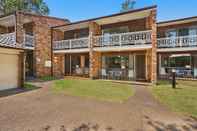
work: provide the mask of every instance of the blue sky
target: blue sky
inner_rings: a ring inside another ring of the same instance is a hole
[[[121,4],[124,0],[45,0],[45,1],[48,5],[50,9],[50,16],[53,16],[62,18],[66,18],[72,21],[76,21],[107,15],[120,12]],[[136,4],[135,8],[141,8],[143,7],[157,4],[158,8],[158,18],[157,16],[158,21],[170,20],[173,19],[187,17],[193,16],[197,16],[197,0],[137,0],[137,4]]]

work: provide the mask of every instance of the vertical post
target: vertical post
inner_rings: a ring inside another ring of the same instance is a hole
[[[172,88],[175,89],[176,87],[176,70],[174,68],[172,71]]]
[[[69,61],[70,65],[70,77],[72,74],[72,56],[70,55],[69,54],[70,58],[70,63]]]
[[[122,45],[121,35],[121,33],[119,36],[120,48]]]
[[[71,41],[70,39],[69,41],[69,49],[71,49],[72,48]]]

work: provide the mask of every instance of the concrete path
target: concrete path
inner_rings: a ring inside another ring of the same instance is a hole
[[[180,116],[172,112],[164,106],[158,103],[152,96],[147,88],[142,86],[135,86],[135,96],[131,97],[128,101],[122,104],[98,101],[95,100],[78,97],[67,96],[62,94],[56,94],[50,91],[51,81],[46,83],[34,83],[38,86],[44,87],[43,88],[29,92],[18,94],[13,96],[5,97],[0,98],[0,131],[46,131],[44,130],[53,131],[90,131],[88,130],[91,126],[91,131],[182,131],[193,131],[197,130],[197,121],[191,118]]]

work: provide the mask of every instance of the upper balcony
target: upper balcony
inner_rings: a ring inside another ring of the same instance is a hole
[[[166,50],[170,51],[173,50],[171,51],[176,50],[194,50],[196,46],[196,50],[197,48],[197,35],[189,35],[187,36],[174,37],[168,38],[170,37],[164,38],[159,38],[157,41],[157,46],[159,51]]]
[[[89,48],[89,39],[88,37],[84,37],[84,38],[73,39],[65,40],[58,41],[54,41],[54,50],[60,50],[64,49],[68,50],[75,49],[85,48]]]
[[[130,48],[135,49],[150,48],[152,47],[151,36],[151,31],[141,31],[137,32],[133,32],[121,33],[116,34],[108,35],[95,36],[94,39],[94,44],[95,50],[102,51],[106,51],[110,50],[111,51],[119,49],[120,50],[130,50]]]
[[[85,50],[89,51],[91,39],[93,40],[93,46],[94,50],[101,51],[110,51],[118,49],[116,48],[122,49],[126,49],[128,50],[130,48],[134,49],[138,48],[150,48],[152,47],[151,42],[151,31],[142,31],[138,32],[135,32],[121,33],[109,35],[103,35],[95,36],[91,37],[91,36],[83,38],[73,39],[57,41],[54,41],[53,48],[53,49],[57,51],[60,50],[67,50],[67,52],[71,52],[76,51]]]
[[[11,47],[16,48],[31,49],[33,50],[34,48],[34,36],[29,35],[25,34],[24,37],[24,43],[20,44],[16,42],[16,34],[15,32],[13,33],[0,34],[0,46]]]
[[[153,32],[156,27],[155,18],[156,20],[156,6],[151,6],[153,7],[148,7],[134,10],[101,17],[72,23],[60,26],[53,27],[53,48],[55,53],[69,53],[88,52],[92,50],[101,52],[114,51],[135,51],[146,50],[152,48],[152,36],[156,36],[156,32]]]

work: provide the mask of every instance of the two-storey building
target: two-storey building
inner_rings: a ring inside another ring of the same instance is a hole
[[[0,90],[3,89],[15,88],[22,85],[25,78],[48,76],[52,75],[52,68],[51,64],[52,58],[52,53],[53,53],[51,49],[52,45],[51,38],[51,27],[53,26],[62,25],[69,22],[63,19],[45,16],[42,16],[18,11],[12,14],[5,15],[0,17],[0,73]]]
[[[156,51],[157,49],[156,44],[157,40],[156,13],[156,6],[152,6],[150,7],[142,8],[120,13],[102,17],[81,21],[63,25],[64,26],[57,26],[52,28],[53,32],[53,50],[54,54],[53,59],[53,71],[55,76],[62,76],[66,75],[77,76],[81,76],[93,78],[109,79],[118,80],[129,80],[150,81],[154,82],[157,78],[157,60]]]
[[[158,76],[161,78],[166,78],[171,74],[172,70],[172,69],[176,70],[177,77],[184,78],[197,78],[197,17],[188,17],[190,18],[179,19],[170,21],[160,22],[158,24],[158,33],[157,31],[158,37],[157,45],[158,47],[157,51],[158,61]]]

